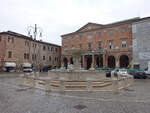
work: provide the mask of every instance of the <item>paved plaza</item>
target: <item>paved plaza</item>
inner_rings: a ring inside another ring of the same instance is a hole
[[[26,87],[19,85],[21,78],[13,75],[16,75],[12,73],[12,74],[8,76],[7,74],[0,74],[0,113],[150,113],[150,81],[149,79],[143,80],[135,80],[134,86],[124,91],[119,92],[121,93],[115,94],[112,92],[67,92],[63,93],[55,92],[45,93],[45,92],[38,89],[34,89],[27,87]]]

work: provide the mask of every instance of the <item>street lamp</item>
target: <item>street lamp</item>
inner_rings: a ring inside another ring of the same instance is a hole
[[[40,36],[38,37],[42,37],[42,32],[43,32],[42,28],[38,27],[37,27],[36,23],[34,27],[33,26],[29,26],[27,29],[28,33],[28,37],[29,36],[34,38],[35,41],[38,35]]]
[[[34,27],[33,26],[29,26],[27,29],[29,38],[30,37],[33,37],[34,41],[36,41],[37,36],[40,37],[42,37],[42,32],[43,32],[42,28],[38,27],[37,27],[36,23]],[[37,62],[36,61],[38,60],[35,60],[39,57],[36,57],[36,51],[34,46],[34,60],[33,60],[35,68],[37,66]],[[38,52],[39,54],[39,50],[38,48]]]

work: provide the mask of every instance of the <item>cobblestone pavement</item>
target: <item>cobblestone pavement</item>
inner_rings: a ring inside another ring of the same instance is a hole
[[[32,89],[27,87],[19,86],[18,84],[20,80],[20,78],[16,77],[0,77],[0,113],[150,113],[150,80],[136,80],[135,83],[134,87],[131,87],[131,88],[121,92],[117,94],[115,94],[111,92],[92,92],[94,93],[88,92],[66,92],[62,94],[63,93],[54,92],[48,93],[48,94],[40,90],[36,89]]]

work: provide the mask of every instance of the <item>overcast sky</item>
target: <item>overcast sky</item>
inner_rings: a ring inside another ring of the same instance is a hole
[[[105,24],[117,21],[131,18],[140,16],[141,17],[145,17],[150,16],[150,0],[1,0],[0,7],[0,31],[5,31],[9,30],[17,32],[22,34],[27,35],[27,27],[30,26],[34,26],[34,24],[36,24],[43,29],[43,35],[42,40],[45,41],[61,45],[61,39],[60,35],[68,33],[73,32],[89,22],[92,22],[101,24]]]

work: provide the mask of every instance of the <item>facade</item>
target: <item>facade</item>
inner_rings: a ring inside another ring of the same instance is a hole
[[[134,22],[132,26],[132,31],[133,43],[132,41],[133,45],[133,63],[138,64],[139,64],[140,68],[147,68],[148,66],[148,61],[150,61],[150,17],[146,17],[148,18],[144,18],[137,22]]]
[[[82,27],[78,30],[72,33],[62,35],[62,63],[66,68],[68,64],[74,63],[73,62],[73,54],[68,53],[67,51],[80,50],[78,51],[84,50],[84,52],[81,56],[80,60],[81,62],[81,66],[86,69],[90,69],[93,65],[94,68],[99,67],[107,67],[111,68],[120,67],[128,67],[130,62],[132,61],[132,23],[137,21],[140,19],[138,18],[134,18],[132,19],[126,20],[110,24],[104,25],[92,23],[89,23]]]
[[[61,47],[57,45],[41,41],[32,39],[33,38],[24,35],[9,31],[7,32],[1,32],[0,35],[0,66],[3,67],[4,67],[9,64],[10,66],[10,64],[14,65],[17,69],[21,69],[24,63],[25,64],[29,63],[33,66],[38,69],[42,69],[44,66],[48,66],[52,68],[55,67],[60,67],[60,61]]]

